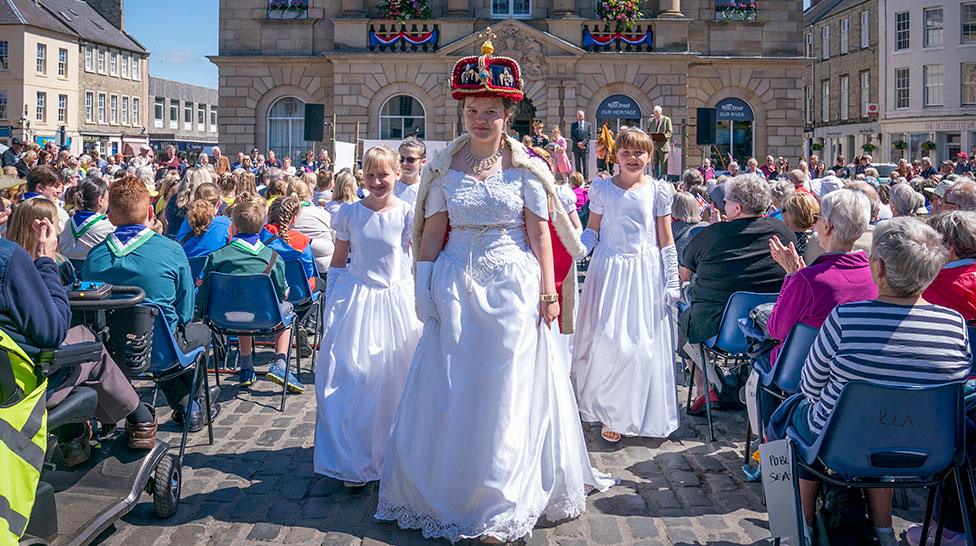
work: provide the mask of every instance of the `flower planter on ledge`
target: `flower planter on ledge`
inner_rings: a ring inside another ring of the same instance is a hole
[[[308,0],[268,0],[267,7],[267,19],[272,20],[283,20],[304,19],[308,18]]]
[[[370,51],[436,51],[439,46],[439,26],[435,24],[399,23],[392,22],[388,23],[380,23],[378,28],[372,22],[369,27],[368,43]]]
[[[722,22],[756,22],[757,14],[756,2],[753,0],[717,0],[715,10],[715,20]]]

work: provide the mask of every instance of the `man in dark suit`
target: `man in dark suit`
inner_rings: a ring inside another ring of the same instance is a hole
[[[577,121],[572,124],[571,129],[571,137],[573,144],[574,161],[576,170],[583,174],[584,178],[588,180],[588,160],[587,160],[589,141],[593,138],[592,133],[592,127],[590,123],[586,122],[584,112],[580,110],[576,114]]]

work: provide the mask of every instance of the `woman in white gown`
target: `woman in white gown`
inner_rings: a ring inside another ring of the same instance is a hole
[[[337,237],[336,248],[328,275],[324,329],[316,375],[317,416],[315,433],[314,472],[345,481],[347,486],[354,487],[379,479],[390,429],[422,326],[415,315],[410,250],[413,213],[412,207],[392,194],[399,172],[398,155],[391,150],[377,147],[366,152],[364,159],[364,181],[370,193],[366,199],[342,207],[333,217],[332,225]],[[352,260],[346,267],[351,248]]]
[[[512,59],[492,57],[490,42],[486,42],[480,57],[463,59],[456,64],[451,83],[454,97],[463,101],[463,121],[467,133],[453,142],[429,164],[419,189],[414,248],[418,252],[416,305],[425,324],[393,426],[380,485],[377,519],[396,521],[401,527],[421,529],[426,538],[479,539],[485,542],[511,542],[529,534],[542,514],[552,521],[578,516],[584,509],[588,487],[603,489],[613,484],[591,468],[565,363],[556,362],[555,333],[550,328],[559,313],[548,219],[551,215],[560,242],[574,255],[583,251],[555,194],[551,174],[541,161],[529,159],[521,144],[503,135],[515,102],[523,98],[519,67]],[[505,68],[515,77],[512,86],[499,77]],[[472,82],[467,69],[477,65],[481,78]]]
[[[590,189],[590,218],[582,241],[593,254],[583,289],[573,359],[573,381],[583,420],[600,422],[603,426],[602,437],[609,442],[618,442],[621,435],[664,438],[678,428],[678,402],[674,376],[674,348],[671,338],[671,307],[679,297],[678,260],[671,231],[671,191],[666,182],[653,180],[643,174],[653,147],[650,137],[637,128],[619,134],[615,146],[620,174],[606,180],[596,179]]]
[[[574,349],[573,378],[583,421],[602,423],[604,440],[615,443],[623,435],[665,438],[679,426],[679,415],[675,381],[670,308],[680,298],[677,257],[671,230],[671,192],[667,182],[654,180],[643,174],[653,148],[651,140],[643,131],[632,129],[619,134],[615,146],[620,174],[606,180],[596,179],[590,190],[590,218],[582,239],[588,250],[593,250],[581,301]]]

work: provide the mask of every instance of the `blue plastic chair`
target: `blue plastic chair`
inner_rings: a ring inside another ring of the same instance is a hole
[[[942,485],[951,477],[956,485],[968,543],[975,544],[962,481],[966,463],[963,403],[963,385],[959,383],[924,387],[899,387],[885,386],[854,380],[843,388],[821,434],[810,442],[800,436],[792,425],[786,433],[793,443],[794,458],[799,466],[808,470],[820,480],[845,488],[926,488],[929,496],[923,527],[922,544],[926,543],[937,486]],[[943,510],[937,536],[941,536],[944,514]],[[823,472],[818,466],[817,461],[834,473]]]
[[[291,327],[297,318],[293,309],[286,309],[281,305],[273,283],[268,274],[236,275],[214,272],[210,272],[206,280],[207,286],[207,300],[204,311],[204,322],[208,325],[215,336],[258,336],[275,335]],[[280,411],[284,411],[287,392],[287,377],[290,371],[291,346],[294,341],[294,329],[290,329],[289,342],[285,362],[285,379],[282,389]]]
[[[976,327],[970,326],[967,329],[968,338],[971,356],[971,361],[970,378],[976,378]]]
[[[705,399],[710,441],[714,441],[714,432],[711,411],[711,403],[707,392],[710,386],[708,374],[708,364],[711,360],[709,354],[722,358],[727,365],[730,361],[740,360],[745,361],[747,357],[746,353],[749,348],[749,344],[738,324],[738,320],[744,318],[748,319],[750,310],[761,304],[775,302],[778,294],[769,294],[750,292],[734,292],[726,304],[720,323],[718,334],[701,344],[701,359],[704,364],[703,369],[704,380],[706,388]],[[692,366],[688,392],[687,408],[690,412],[692,397],[692,390],[697,366]],[[751,431],[747,431],[747,436],[751,436]]]
[[[184,421],[178,461],[182,462],[186,446],[190,422],[191,406],[196,397],[196,390],[199,383],[201,366],[204,370],[203,374],[205,406],[204,410],[207,414],[208,440],[210,445],[214,443],[212,421],[208,409],[211,405],[208,376],[206,372],[206,362],[209,346],[198,347],[184,354],[169,328],[162,310],[157,306],[149,304],[140,304],[155,309],[155,318],[153,324],[153,335],[151,349],[151,362],[149,373],[156,384],[153,400],[154,406],[159,381],[172,378],[183,373],[193,373],[192,387],[184,413]]]
[[[200,279],[203,270],[210,256],[197,256],[193,257],[187,257],[190,266],[193,279],[196,280]]]
[[[790,331],[783,345],[771,370],[765,370],[757,369],[762,386],[769,389],[770,393],[775,395],[781,399],[785,399],[787,395],[795,393],[799,387],[803,365],[819,333],[819,329],[815,328],[803,323],[798,323]]]
[[[289,289],[287,300],[293,305],[297,318],[297,325],[304,326],[312,316],[316,317],[316,328],[312,343],[311,369],[314,373],[317,356],[317,349],[320,342],[323,306],[320,292],[311,290],[308,277],[303,263],[298,260],[285,260],[285,267],[286,279]],[[297,370],[301,371],[301,354],[300,347],[296,347]]]

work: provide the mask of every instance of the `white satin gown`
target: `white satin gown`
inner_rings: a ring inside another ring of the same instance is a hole
[[[411,271],[411,242],[413,208],[404,202],[387,211],[374,212],[360,201],[343,206],[333,217],[332,226],[338,239],[349,241],[351,261],[346,270],[336,281],[325,311],[324,330],[315,377],[317,406],[314,458],[314,472],[344,481],[365,482],[379,479],[392,423],[422,326],[414,309],[414,283]]]
[[[590,190],[590,211],[602,215],[599,240],[589,266],[580,304],[575,341],[572,373],[581,415],[585,422],[599,422],[607,428],[624,435],[663,438],[678,428],[679,420],[670,311],[664,304],[665,283],[661,256],[657,241],[656,218],[671,214],[671,191],[660,183],[649,179],[642,187],[626,191],[609,180],[596,179]]]
[[[403,528],[421,529],[425,537],[455,541],[489,534],[506,541],[514,541],[531,532],[541,515],[555,522],[584,512],[588,488],[607,489],[613,482],[591,469],[566,364],[560,361],[554,331],[539,323],[540,267],[525,238],[524,207],[544,218],[549,217],[545,187],[526,170],[510,168],[482,182],[453,170],[432,183],[426,206],[428,215],[447,210],[451,226],[449,240],[433,266],[432,290],[439,319],[426,322],[393,427],[380,486],[377,519],[396,521]]]

